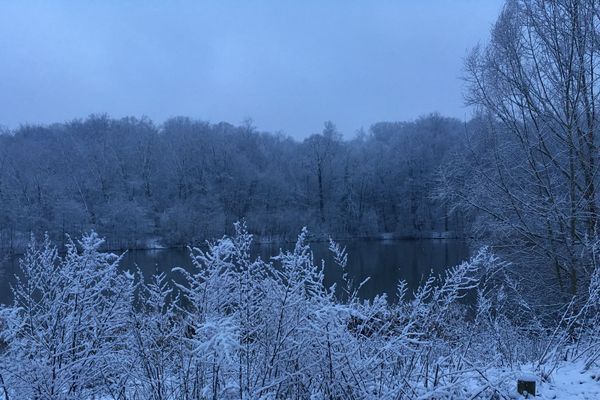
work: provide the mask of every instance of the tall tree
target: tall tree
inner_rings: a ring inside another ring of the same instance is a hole
[[[600,4],[592,0],[508,0],[493,28],[489,45],[475,49],[467,60],[468,103],[479,107],[487,121],[490,149],[487,160],[480,162],[477,196],[471,198],[465,197],[471,204],[488,212],[491,231],[524,262],[540,267],[547,265],[553,267],[555,282],[564,290],[575,294],[581,277],[590,271],[581,256],[582,246],[588,237],[596,235],[598,219],[598,154],[597,150],[598,118],[596,107],[598,103],[598,68]]]
[[[307,146],[308,146],[315,170],[318,186],[319,214],[321,223],[325,224],[325,203],[324,180],[325,171],[335,154],[338,145],[341,140],[341,135],[337,130],[336,126],[330,121],[326,121],[322,133],[313,135],[304,141]]]

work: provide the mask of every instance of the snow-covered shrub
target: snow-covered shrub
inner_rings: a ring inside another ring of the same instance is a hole
[[[588,303],[589,311],[587,325],[585,331],[590,335],[587,338],[589,345],[588,353],[586,355],[586,367],[589,368],[594,364],[600,364],[600,287],[600,268],[596,266],[595,270],[592,276],[589,287],[589,299]]]
[[[589,282],[585,282],[586,290],[583,295],[573,301],[576,305],[570,313],[568,321],[570,324],[571,338],[575,339],[571,349],[573,348],[574,358],[583,358],[585,361],[585,368],[588,369],[595,365],[600,365],[600,266],[600,239],[588,242],[586,250],[589,255],[588,273],[590,277]]]
[[[164,272],[153,276],[149,283],[145,283],[140,273],[137,301],[134,308],[130,309],[130,315],[128,327],[129,331],[127,347],[129,351],[128,358],[131,378],[128,387],[128,391],[132,398],[157,399],[177,398],[179,389],[172,377],[176,374],[175,367],[180,351],[179,341],[182,336],[182,330],[175,309],[179,299],[173,296],[173,290],[166,278]]]
[[[129,313],[133,299],[133,281],[117,270],[119,257],[98,251],[102,241],[94,232],[76,242],[68,241],[66,255],[59,258],[56,248],[52,246],[47,238],[41,244],[32,240],[27,253],[21,264],[21,275],[13,288],[14,304],[1,310],[2,329],[0,335],[6,343],[6,347],[0,356],[0,372],[4,388],[11,398],[26,399],[78,399],[91,397],[101,393],[116,393],[125,386],[128,374],[126,367],[122,362],[126,349]]]
[[[0,397],[67,399],[100,397],[118,399],[306,399],[364,399],[435,399],[509,397],[515,370],[525,363],[537,364],[539,372],[570,348],[565,321],[575,328],[584,345],[573,353],[593,364],[599,356],[597,329],[600,280],[597,269],[590,284],[586,305],[565,313],[562,326],[545,326],[522,295],[523,289],[508,264],[498,260],[488,248],[483,248],[468,261],[447,270],[443,276],[431,276],[411,294],[405,282],[398,282],[398,301],[390,303],[385,295],[362,301],[357,291],[361,284],[355,284],[344,274],[342,288],[324,286],[323,264],[315,261],[303,229],[294,248],[268,260],[251,257],[252,238],[244,224],[235,224],[235,235],[209,243],[206,250],[190,249],[194,268],[189,271],[179,270],[184,279],[178,283],[169,282],[163,273],[147,278],[117,271],[118,257],[97,251],[102,241],[94,234],[87,235],[77,244],[69,243],[67,255],[62,259],[48,241],[32,245],[22,264],[22,276],[15,287],[15,304],[0,311],[0,333],[6,349],[0,351]],[[346,250],[332,241],[329,247],[343,273],[347,262]]]

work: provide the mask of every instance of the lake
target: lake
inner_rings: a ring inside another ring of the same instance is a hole
[[[432,272],[436,274],[442,273],[447,267],[456,265],[469,258],[469,249],[466,241],[443,239],[413,240],[349,241],[339,242],[347,248],[348,256],[348,269],[350,277],[358,284],[368,277],[371,278],[362,288],[358,295],[368,300],[378,294],[386,293],[395,300],[396,286],[399,280],[403,279],[407,281],[409,288],[414,289]],[[124,270],[135,270],[139,267],[146,277],[157,271],[164,271],[173,276],[171,269],[175,267],[190,268],[191,263],[187,249],[161,249],[159,250],[130,250],[125,256],[121,265]],[[321,259],[325,260],[325,284],[330,285],[341,280],[342,273],[340,269],[333,261],[327,243],[318,242],[310,244],[316,261]],[[10,285],[18,268],[18,257],[14,257],[0,264],[0,303],[9,303],[11,299]],[[293,249],[294,243],[282,244],[256,244],[253,250],[254,255],[267,259],[278,254],[280,249]]]

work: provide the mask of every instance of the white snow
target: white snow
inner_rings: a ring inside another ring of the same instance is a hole
[[[586,372],[582,363],[565,363],[555,370],[550,378],[550,382],[538,382],[539,388],[539,399],[552,399],[569,400],[573,399],[582,400],[600,400],[600,366],[595,366]]]

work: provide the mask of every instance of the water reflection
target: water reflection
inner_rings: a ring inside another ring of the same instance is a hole
[[[355,241],[341,242],[348,250],[348,273],[357,284],[370,277],[359,293],[362,298],[373,298],[376,294],[386,293],[391,299],[395,299],[397,283],[401,279],[406,279],[409,289],[415,289],[430,273],[441,274],[447,266],[455,266],[469,257],[468,245],[462,240],[388,240],[386,241]],[[165,272],[176,280],[179,274],[170,271],[175,267],[189,269],[192,264],[187,249],[165,249],[163,250],[144,250],[130,251],[125,254],[121,265],[124,270],[134,271],[138,268],[147,276],[158,271]],[[334,262],[327,243],[312,243],[311,247],[316,260],[324,259],[325,263],[325,283],[329,285],[341,281],[342,271]],[[10,283],[14,281],[14,276],[18,269],[18,257],[0,262],[0,303],[7,303],[11,301]],[[253,246],[253,256],[260,256],[266,260],[278,254],[280,249],[293,249],[293,244],[289,244],[262,244]]]

